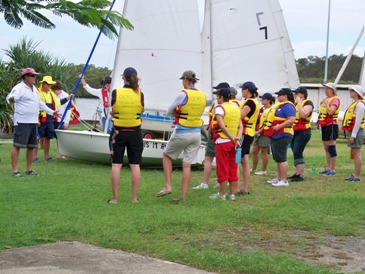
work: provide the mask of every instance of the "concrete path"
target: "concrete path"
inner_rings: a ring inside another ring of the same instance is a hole
[[[112,249],[107,249],[78,242],[58,242],[58,243],[4,250],[0,251],[0,273],[5,274],[9,274],[20,273],[24,274],[37,273],[37,274],[54,273],[58,274],[62,273],[118,273],[135,274],[139,273],[160,274],[183,274],[187,273],[202,274],[208,272],[170,262],[142,256]]]

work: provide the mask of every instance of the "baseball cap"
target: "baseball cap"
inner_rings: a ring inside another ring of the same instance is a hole
[[[138,74],[135,68],[131,67],[127,67],[124,71],[122,75],[123,76],[127,78],[132,77],[130,76],[135,75],[137,76]]]
[[[192,80],[198,80],[200,79],[196,78],[196,76],[195,72],[191,71],[192,70],[187,70],[186,72],[185,70],[180,78],[180,80],[184,79],[184,78]]]
[[[236,88],[232,87],[228,88],[230,89],[231,95],[232,96],[236,96],[238,92],[237,92]]]
[[[32,68],[28,67],[28,68],[23,69],[22,74],[21,72],[20,78],[24,76],[24,75],[31,74],[36,75],[40,74],[38,73]]]
[[[239,86],[239,87],[243,89],[247,89],[251,91],[252,91],[257,88],[256,87],[256,86],[253,82],[249,81],[247,82],[246,82]]]
[[[231,94],[231,92],[229,88],[222,88],[218,90],[212,93],[218,95],[219,95],[225,98],[229,98]]]
[[[293,91],[291,89],[287,88],[283,88],[277,92],[275,92],[275,94],[280,95],[290,95]]]
[[[270,100],[274,99],[273,98],[272,94],[268,93],[264,93],[261,97],[260,95],[259,98]]]
[[[362,87],[358,85],[352,85],[354,86],[350,86],[349,89],[350,90],[354,90],[362,99],[363,101],[364,99],[364,91]]]
[[[108,83],[109,85],[112,81],[112,78],[107,76],[104,78],[104,83],[107,84]]]
[[[229,88],[230,88],[230,85],[226,82],[222,82],[220,83],[216,86],[213,87],[213,89]]]
[[[45,75],[41,81],[39,81],[39,83],[43,83],[45,82],[50,85],[52,85],[56,84],[55,80],[54,82],[51,76],[47,75],[46,77]]]
[[[298,88],[294,90],[294,92],[295,94],[300,93],[306,95],[308,95],[307,89],[303,87],[298,87]]]

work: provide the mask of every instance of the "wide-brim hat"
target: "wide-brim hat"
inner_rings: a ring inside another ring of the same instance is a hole
[[[55,80],[54,82],[51,76],[47,75],[46,77],[45,75],[41,81],[39,81],[39,83],[43,83],[45,82],[50,85],[52,85],[56,84]]]
[[[190,80],[194,80],[196,81],[200,79],[196,78],[196,76],[195,72],[191,71],[192,70],[187,70],[186,72],[185,70],[180,78],[180,80],[184,79],[185,78]]]
[[[333,90],[336,95],[337,93],[336,85],[334,83],[328,82],[330,83],[326,83],[322,84],[323,86],[329,88]]]
[[[350,90],[354,90],[362,99],[363,101],[364,99],[364,91],[362,87],[358,85],[352,85],[354,86],[350,86],[349,89]]]

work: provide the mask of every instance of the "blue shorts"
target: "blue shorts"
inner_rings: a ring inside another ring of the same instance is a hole
[[[38,133],[40,138],[44,138],[45,137],[49,139],[53,139],[55,135],[54,127],[54,123],[52,122],[46,122],[41,124],[38,129]]]

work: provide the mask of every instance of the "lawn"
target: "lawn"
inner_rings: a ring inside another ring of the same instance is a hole
[[[213,272],[226,273],[332,273],[345,270],[355,259],[346,250],[365,241],[365,183],[345,183],[344,179],[352,173],[353,163],[349,158],[349,150],[343,137],[338,138],[337,177],[311,175],[311,166],[315,163],[318,173],[326,163],[319,133],[316,129],[305,153],[307,164],[305,181],[293,183],[288,187],[275,188],[266,183],[267,179],[275,177],[275,164],[270,160],[268,176],[251,176],[250,195],[238,197],[234,202],[209,199],[209,195],[218,190],[212,188],[198,191],[190,189],[185,203],[173,204],[170,199],[181,196],[181,170],[175,169],[173,175],[173,194],[158,198],[154,195],[164,186],[163,169],[143,169],[139,194],[139,204],[130,204],[131,185],[129,168],[122,168],[119,205],[114,206],[105,203],[111,197],[110,182],[110,166],[87,163],[69,159],[64,160],[42,161],[33,167],[41,176],[16,178],[10,176],[10,144],[0,145],[0,170],[1,174],[0,191],[0,249],[12,248],[66,240],[83,242],[103,247],[113,248],[176,262]],[[332,261],[321,260],[327,255],[323,247],[331,247],[335,241],[338,253]],[[192,173],[191,188],[202,181],[203,168],[195,168]],[[24,174],[25,164],[25,151],[21,150],[19,168]],[[294,172],[292,153],[288,150],[290,168],[289,175]],[[56,144],[52,141],[52,156],[56,158]],[[215,174],[212,174],[211,185],[215,183]]]

